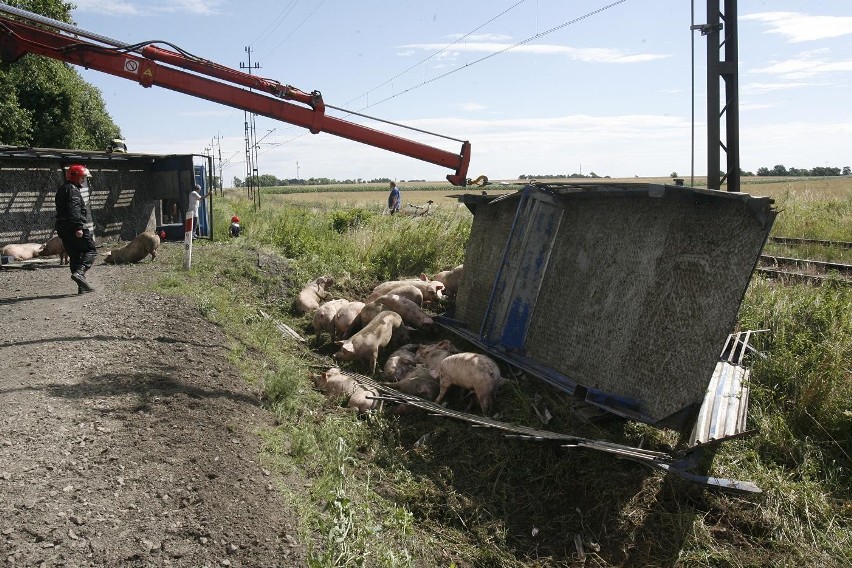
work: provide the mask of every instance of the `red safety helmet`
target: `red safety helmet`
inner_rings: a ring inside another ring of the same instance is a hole
[[[80,179],[88,177],[92,177],[89,171],[84,165],[74,164],[69,167],[66,172],[66,180],[73,181],[76,179]]]
[[[239,217],[237,216],[232,216],[231,221],[231,222],[235,223],[239,223]]]

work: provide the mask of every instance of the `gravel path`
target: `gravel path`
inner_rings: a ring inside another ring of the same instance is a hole
[[[37,270],[7,269],[0,271],[0,553],[0,561],[12,566],[304,566],[304,551],[295,534],[296,519],[275,485],[301,481],[279,479],[259,464],[260,432],[274,427],[274,417],[258,405],[259,393],[247,385],[228,362],[224,334],[180,299],[123,291],[125,283],[157,276],[157,263],[146,262],[128,266],[97,265],[88,273],[97,292],[79,296],[66,268],[47,264]]]

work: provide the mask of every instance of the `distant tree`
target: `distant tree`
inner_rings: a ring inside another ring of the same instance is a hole
[[[851,175],[852,175],[852,168],[849,167],[851,166],[844,166],[842,169],[842,175],[846,176]]]
[[[677,178],[679,177],[677,172],[675,171],[674,171],[668,176],[672,178]]]
[[[775,176],[783,176],[788,175],[787,169],[782,165],[775,165],[771,171],[770,175]]]
[[[810,175],[817,176],[837,176],[841,175],[841,169],[836,167],[816,167],[811,170]]]
[[[106,111],[100,91],[85,82],[75,69],[64,63],[36,55],[28,54],[10,64],[0,64],[0,143],[26,146],[104,150],[112,139],[122,137],[120,130]],[[70,15],[72,5],[58,0],[7,0],[7,4],[72,24]]]
[[[768,168],[766,167],[759,167],[757,171],[757,176],[770,176],[771,174]]]
[[[263,174],[257,177],[257,183],[258,187],[272,187],[282,185],[276,176],[268,174]]]
[[[243,182],[240,178],[235,176],[233,179],[233,187],[237,188],[242,187],[243,187]]]

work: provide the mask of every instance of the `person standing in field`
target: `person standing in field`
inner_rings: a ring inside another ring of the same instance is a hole
[[[198,218],[199,206],[202,199],[201,190],[201,185],[195,184],[194,188],[190,193],[188,199],[188,209],[192,214],[192,228],[193,236],[196,237],[200,236],[200,231]]]
[[[401,206],[401,196],[400,191],[395,182],[391,181],[389,185],[390,185],[390,192],[388,198],[388,207],[390,211],[391,215],[399,211]]]
[[[78,286],[78,295],[95,291],[94,287],[86,280],[85,275],[96,259],[96,246],[91,232],[88,228],[88,209],[82,194],[81,189],[87,178],[91,177],[89,170],[83,165],[75,164],[68,168],[65,175],[67,181],[59,187],[55,196],[56,217],[55,228],[69,256],[69,265],[71,272],[71,277]]]

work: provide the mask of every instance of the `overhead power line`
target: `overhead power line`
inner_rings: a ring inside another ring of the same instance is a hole
[[[268,57],[295,34],[316,12],[320,9],[325,2],[325,0],[322,0],[314,9],[310,14],[304,18],[300,24],[296,26],[296,28],[274,47],[266,53],[265,53],[263,57]]]
[[[521,0],[485,22],[473,30],[458,38],[458,39],[411,66],[400,72],[382,83],[345,103],[348,104],[364,96],[368,96],[372,92],[390,83],[403,75],[425,63],[444,52],[449,50],[453,46],[466,39],[481,29],[504,15],[526,1],[527,0]]]
[[[516,43],[494,52],[447,72],[432,78],[373,103],[365,105],[358,110],[364,110],[413,91],[462,70],[467,69],[477,64],[502,54],[569,26],[577,23],[604,12],[618,5],[625,3],[628,0],[617,0],[592,11],[536,34]],[[488,21],[463,37],[467,37],[484,26],[517,6],[525,0],[522,0]],[[274,146],[285,145],[308,134],[303,133],[280,143],[274,144]],[[436,53],[425,59],[424,62],[452,46],[455,42]],[[330,107],[352,114],[359,114],[358,112],[350,111],[336,107]],[[393,78],[382,84],[383,85],[393,80]],[[395,76],[395,78],[403,74],[404,72]],[[417,67],[418,64],[409,68]]]
[[[279,14],[267,27],[263,32],[257,36],[256,40],[255,48],[260,47],[271,35],[277,28],[289,15],[298,3],[300,0],[292,0],[288,5],[283,8]]]
[[[364,110],[420,88],[426,85],[482,62],[521,46],[536,40],[549,34],[603,12],[615,6],[625,2],[628,0],[618,0],[602,7],[542,32],[536,34],[526,39],[484,56],[471,62],[425,81],[361,108],[360,110]]]

